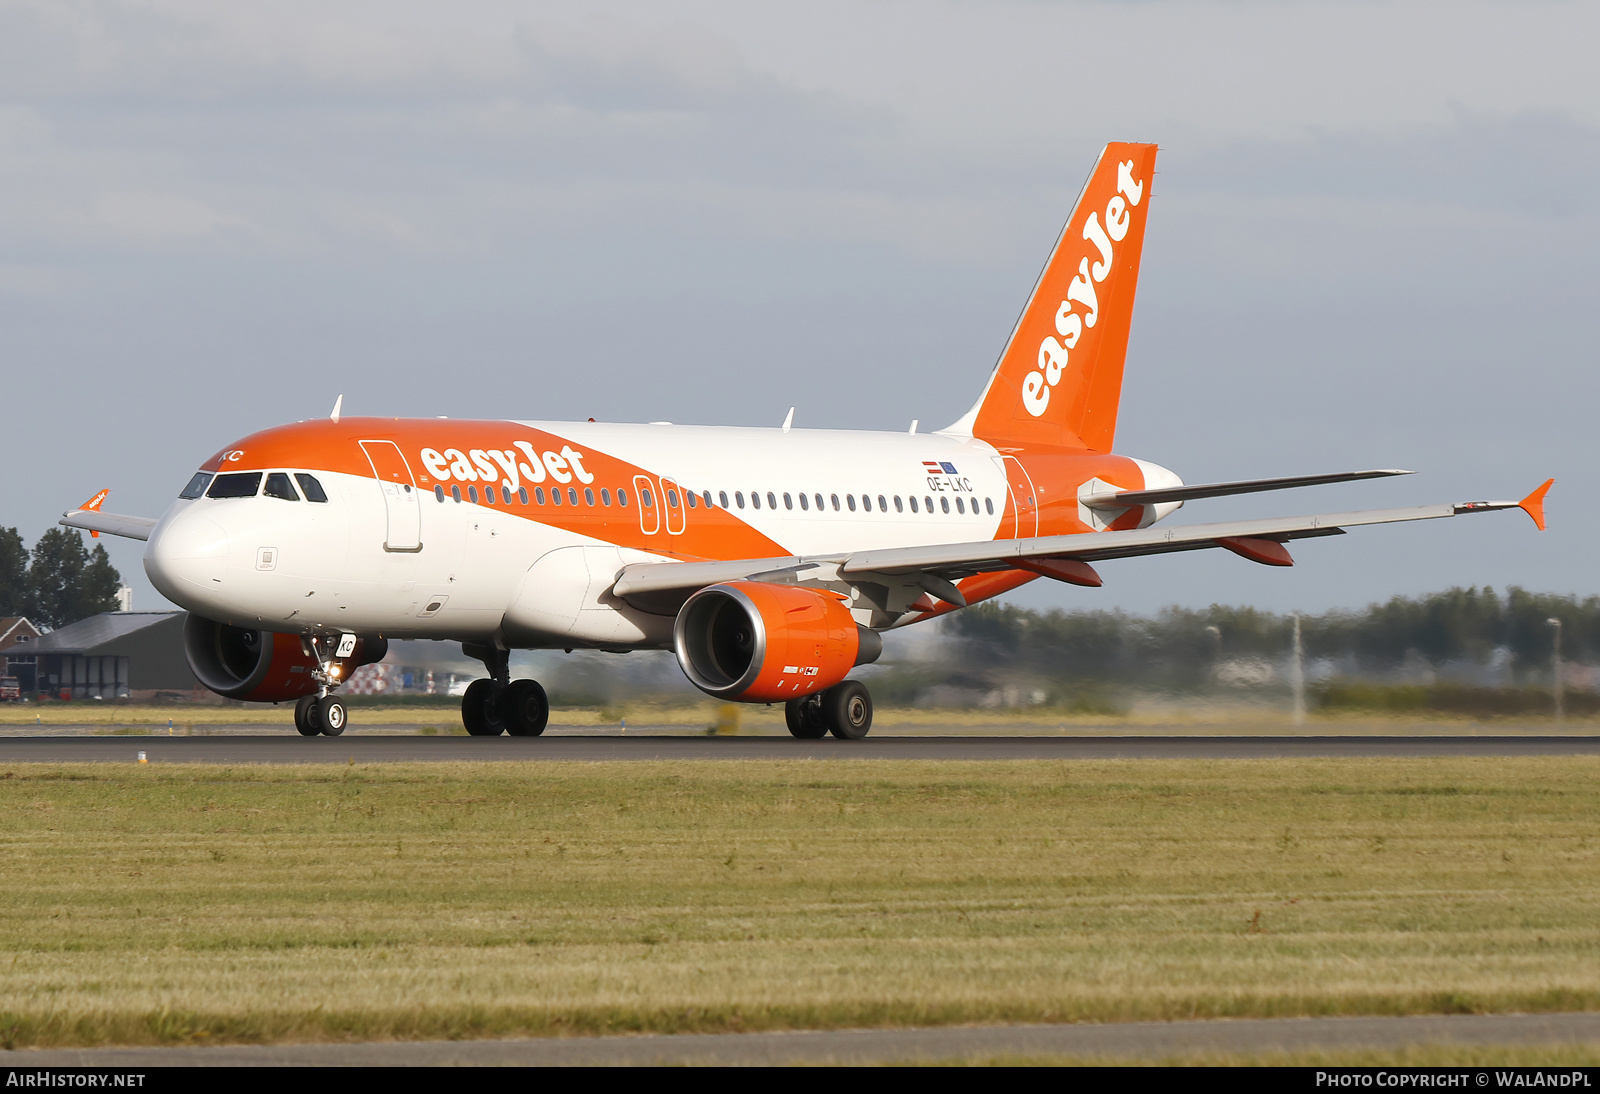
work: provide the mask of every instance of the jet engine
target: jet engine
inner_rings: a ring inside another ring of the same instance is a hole
[[[883,650],[879,634],[857,625],[837,594],[817,589],[742,580],[710,586],[693,594],[678,613],[674,628],[674,647],[681,667],[691,682],[712,697],[743,702],[780,702],[816,693],[842,681],[854,666],[874,662]]]
[[[318,667],[317,660],[307,653],[300,635],[242,628],[212,620],[190,613],[184,623],[184,646],[189,666],[198,680],[209,689],[228,698],[257,702],[281,702],[317,692],[318,687],[311,674]],[[350,655],[335,659],[340,679],[347,679],[356,667],[382,660],[387,651],[387,640],[381,637],[358,637]]]

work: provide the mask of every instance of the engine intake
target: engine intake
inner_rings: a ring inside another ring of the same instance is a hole
[[[318,662],[305,651],[300,635],[236,627],[189,613],[184,624],[184,648],[190,668],[202,685],[227,698],[257,702],[281,702],[317,692],[319,685],[311,678]],[[350,656],[336,659],[343,680],[360,665],[381,661],[387,652],[387,640],[381,637],[359,638]]]
[[[674,646],[680,665],[692,684],[714,697],[743,702],[776,702],[812,694],[842,681],[855,665],[874,662],[882,651],[882,640],[875,632],[858,626],[837,594],[810,588],[746,581],[713,585],[696,592],[685,603],[674,621]]]

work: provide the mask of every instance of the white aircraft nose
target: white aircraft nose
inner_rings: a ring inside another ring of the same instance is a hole
[[[227,565],[228,537],[224,529],[206,516],[190,510],[177,515],[155,530],[146,548],[144,566],[153,585],[168,599],[185,606],[194,601],[196,593],[213,593],[219,589]]]

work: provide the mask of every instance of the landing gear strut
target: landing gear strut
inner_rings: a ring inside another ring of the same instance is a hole
[[[786,721],[792,736],[804,739],[819,739],[828,733],[840,739],[858,740],[864,738],[870,730],[872,719],[872,702],[868,690],[860,682],[847,680],[820,693],[787,702],[785,706]]]
[[[509,651],[490,646],[463,643],[463,652],[483,661],[491,678],[474,681],[463,696],[462,711],[463,722],[469,734],[476,736],[497,736],[505,732],[515,736],[540,736],[548,724],[549,708],[546,694],[539,682],[529,679],[509,680]]]
[[[294,723],[299,734],[306,736],[326,735],[337,736],[343,733],[348,721],[347,708],[341,699],[331,692],[338,682],[329,670],[334,660],[328,656],[319,637],[302,638],[307,654],[317,659],[319,667],[310,675],[319,686],[318,694],[301,697],[295,704]]]

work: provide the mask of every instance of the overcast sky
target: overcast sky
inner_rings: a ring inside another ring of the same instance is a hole
[[[7,440],[0,518],[31,542],[65,510],[109,485],[108,510],[158,516],[201,461],[232,439],[275,423],[325,414],[340,391],[347,413],[777,424],[792,403],[798,425],[893,429],[948,424],[975,398],[1093,159],[1108,139],[1161,144],[1124,391],[1117,449],[1170,466],[1190,482],[1395,465],[1422,472],[1404,480],[1188,505],[1174,522],[1519,496],[1554,474],[1548,534],[1513,513],[1367,531],[1299,546],[1293,571],[1260,568],[1222,552],[1106,563],[1101,591],[1037,582],[1015,596],[1028,605],[1130,607],[1223,602],[1316,610],[1471,583],[1595,594],[1600,497],[1593,466],[1600,206],[1600,5],[1570,3],[469,3],[0,3],[0,376]],[[159,607],[132,542],[105,538],[140,607]]]

